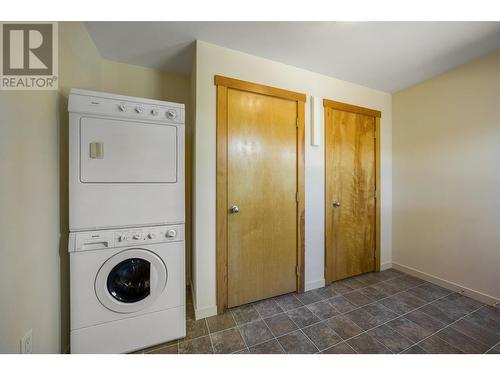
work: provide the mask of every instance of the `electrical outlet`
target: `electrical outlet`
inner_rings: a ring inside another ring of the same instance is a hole
[[[30,329],[29,331],[25,333],[25,334],[21,340],[21,354],[32,354],[33,348],[33,343],[32,330]]]

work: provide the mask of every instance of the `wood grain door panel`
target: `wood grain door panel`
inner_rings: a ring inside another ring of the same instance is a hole
[[[297,117],[297,105],[295,101],[233,89],[227,89],[227,169],[228,173],[227,186],[228,214],[227,220],[228,288],[228,307],[236,306],[296,290],[297,240],[297,129],[295,125]],[[231,213],[229,208],[234,205],[239,207],[239,213]]]
[[[325,108],[325,221],[326,281],[330,282],[374,270],[375,264],[375,118],[371,116],[329,108]],[[341,205],[336,208],[332,204],[337,200]]]

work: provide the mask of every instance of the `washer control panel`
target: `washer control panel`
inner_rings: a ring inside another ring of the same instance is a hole
[[[116,248],[124,246],[131,246],[158,243],[184,241],[184,224],[177,225],[155,226],[150,227],[132,228],[114,229],[95,231],[74,232],[70,233],[69,242],[69,252],[76,251],[101,250],[111,248]]]
[[[115,247],[119,247],[123,245],[145,244],[150,243],[168,242],[179,241],[184,239],[182,228],[182,226],[176,225],[171,226],[167,226],[151,227],[126,229],[115,231]]]

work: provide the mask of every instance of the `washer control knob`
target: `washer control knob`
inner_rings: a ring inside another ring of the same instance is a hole
[[[167,110],[166,114],[167,118],[172,120],[176,118],[177,117],[177,113],[173,110]]]
[[[143,107],[139,106],[135,108],[136,113],[141,114],[143,111]]]
[[[120,104],[119,103],[118,108],[121,112],[126,112],[127,110],[127,106],[124,104]]]
[[[125,242],[129,240],[128,236],[126,235],[120,235],[118,239],[120,243],[121,242]]]
[[[153,239],[157,236],[153,233],[150,233],[147,235],[148,239]]]
[[[151,115],[156,116],[158,115],[158,110],[154,108],[152,109],[151,110]]]
[[[166,237],[168,238],[172,238],[176,236],[177,234],[176,230],[172,229],[171,229],[166,232]]]
[[[131,237],[135,240],[139,240],[141,237],[141,235],[137,234],[135,234]]]

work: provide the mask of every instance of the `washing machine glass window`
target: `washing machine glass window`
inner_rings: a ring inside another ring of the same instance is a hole
[[[147,297],[150,293],[150,262],[139,258],[130,258],[121,262],[114,267],[109,274],[107,280],[107,285],[108,291],[116,300],[126,303],[133,303],[141,300]]]
[[[97,273],[95,281],[95,291],[98,298],[102,305],[112,311],[122,313],[131,313],[140,311],[152,305],[165,288],[168,277],[167,269],[163,261],[153,252],[146,249],[132,248],[134,249],[127,249],[109,258],[102,266]]]

